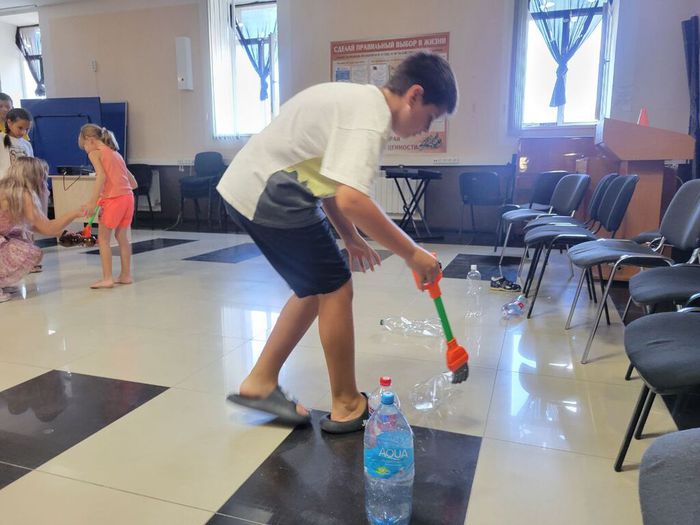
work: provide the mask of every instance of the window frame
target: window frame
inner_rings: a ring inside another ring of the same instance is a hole
[[[233,81],[234,112],[237,105],[237,91],[235,88],[238,62],[237,53],[238,48],[243,45],[240,41],[233,24],[236,12],[251,9],[259,8],[265,6],[274,5],[278,10],[278,4],[277,0],[258,0],[246,3],[232,3],[229,21],[232,33],[232,72],[234,76]],[[270,34],[270,50],[272,61],[268,82],[268,97],[270,104],[270,121],[263,127],[265,127],[275,118],[279,111],[279,96],[275,89],[278,89],[279,84],[276,72],[276,64],[278,64],[278,54],[279,39],[278,30],[279,24],[275,24],[275,32]],[[237,132],[236,137],[243,138],[250,138],[258,133],[241,133]]]
[[[557,113],[557,123],[544,123],[537,125],[523,125],[528,26],[530,18],[529,7],[529,0],[516,0],[514,22],[511,64],[511,74],[510,107],[508,123],[508,131],[509,135],[534,137],[541,136],[591,136],[595,134],[596,123],[586,124],[567,124],[562,122],[563,106],[559,107]],[[597,121],[610,114],[610,90],[612,79],[612,56],[614,44],[612,36],[613,16],[611,1],[606,1],[598,8],[602,13],[601,41],[599,58],[595,116]],[[552,16],[569,11],[559,11],[548,14]]]

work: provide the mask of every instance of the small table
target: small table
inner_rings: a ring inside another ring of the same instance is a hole
[[[409,224],[413,225],[413,239],[422,241],[442,239],[443,237],[432,234],[427,221],[427,210],[421,209],[420,202],[426,194],[428,184],[433,180],[438,180],[442,178],[441,172],[421,169],[409,169],[400,167],[398,168],[384,168],[387,179],[393,179],[403,203],[403,215],[398,225],[407,233]],[[417,214],[422,222],[426,235],[421,235],[414,215]],[[407,196],[402,188],[399,180],[404,180],[409,192]]]

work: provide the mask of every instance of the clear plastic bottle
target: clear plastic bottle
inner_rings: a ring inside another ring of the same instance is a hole
[[[452,372],[445,372],[436,375],[425,381],[416,384],[411,390],[409,394],[409,400],[415,409],[421,411],[430,411],[438,408],[446,401],[450,398],[452,393],[451,388]]]
[[[412,320],[402,316],[400,317],[388,317],[380,320],[380,325],[388,331],[394,333],[401,335],[408,336],[435,337],[443,337],[443,333],[442,328],[438,319],[432,319]]]
[[[518,317],[522,316],[525,310],[526,306],[526,299],[524,295],[519,295],[514,301],[504,304],[502,308],[502,315],[504,319],[509,319],[513,317]]]
[[[397,407],[400,408],[400,402],[398,397],[392,387],[392,379],[388,376],[381,376],[379,382],[379,387],[371,393],[368,399],[368,405],[370,416],[377,408],[381,402],[381,397],[384,392],[390,392],[394,394],[394,401]]]
[[[466,318],[480,318],[483,312],[481,302],[481,275],[477,268],[477,265],[472,265],[467,276],[467,301]]]
[[[407,525],[410,520],[412,505],[412,495],[414,476],[414,457],[413,434],[410,426],[395,403],[393,393],[386,392],[382,394],[380,407],[372,415],[365,426],[364,447],[365,500],[368,522],[373,525],[388,524],[397,525]]]

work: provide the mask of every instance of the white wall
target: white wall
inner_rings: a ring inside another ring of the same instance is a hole
[[[180,160],[192,159],[195,152],[207,149],[219,150],[230,159],[241,146],[241,142],[225,143],[212,140],[206,0],[89,0],[39,9],[45,57],[48,96],[101,96],[106,100],[127,100],[130,104],[130,149],[133,159],[159,164],[175,164]],[[460,105],[449,123],[448,152],[442,158],[457,158],[463,164],[505,164],[515,150],[518,138],[507,136],[507,116],[510,92],[510,68],[515,0],[278,0],[280,71],[280,94],[283,101],[307,86],[329,80],[330,41],[403,36],[450,31],[450,60],[460,85]],[[641,106],[647,106],[652,126],[687,132],[688,99],[680,21],[700,12],[700,0],[614,0],[620,12],[611,103],[611,117],[635,122]],[[191,36],[195,85],[194,92],[177,92],[174,77],[174,36]],[[426,157],[387,157],[388,162],[419,163]],[[97,58],[100,69],[96,75],[89,70],[89,60]]]
[[[457,158],[464,164],[506,164],[516,147],[516,138],[507,136],[507,115],[509,100],[510,69],[514,8],[513,0],[468,1],[464,0],[424,0],[418,1],[396,0],[278,0],[279,11],[281,100],[310,85],[330,80],[330,42],[338,40],[367,39],[408,36],[441,32],[450,32],[449,59],[459,84],[460,98],[458,110],[448,123],[447,153],[437,158]],[[387,162],[418,163],[430,161],[433,157],[404,155],[384,158]]]
[[[681,22],[700,13],[700,0],[616,0],[619,4],[619,13],[611,112],[611,117],[636,123],[641,107],[647,107],[650,126],[687,133],[689,113],[689,98],[683,46]]]
[[[22,72],[22,62],[24,59],[15,44],[15,38],[16,26],[6,23],[0,22],[0,91],[6,93],[12,97],[15,105],[18,106],[23,95]]]

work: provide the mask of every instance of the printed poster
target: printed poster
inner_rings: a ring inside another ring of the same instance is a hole
[[[380,87],[387,82],[393,71],[404,58],[418,51],[428,51],[439,55],[448,60],[449,33],[436,33],[422,36],[377,40],[359,40],[331,42],[331,81],[361,83],[370,83]],[[386,150],[386,154],[399,154],[403,153],[428,155],[447,152],[447,124],[445,116],[432,123],[430,129],[426,132],[410,138],[402,139],[396,136],[391,136]]]

